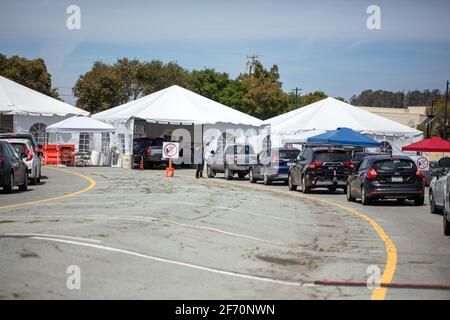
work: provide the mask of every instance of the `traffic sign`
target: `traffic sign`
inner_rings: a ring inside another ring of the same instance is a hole
[[[428,168],[429,163],[428,159],[422,156],[420,157],[416,160],[416,164],[417,166],[420,170],[424,170]]]
[[[163,158],[170,159],[177,159],[179,156],[179,143],[177,142],[163,142]]]

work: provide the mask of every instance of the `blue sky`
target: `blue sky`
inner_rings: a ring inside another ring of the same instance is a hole
[[[71,88],[80,75],[89,70],[94,61],[99,60],[110,63],[121,57],[137,58],[143,60],[159,59],[165,62],[174,61],[189,69],[211,68],[229,73],[233,78],[245,70],[247,54],[258,54],[264,65],[278,64],[283,85],[286,91],[298,86],[305,92],[323,90],[330,95],[348,98],[366,89],[402,90],[435,88],[444,89],[445,81],[450,78],[450,1],[444,0],[419,1],[407,0],[373,1],[363,0],[305,1],[229,0],[103,1],[66,0],[0,1],[0,52],[9,55],[19,55],[29,58],[44,57],[53,78],[53,86]],[[66,29],[66,7],[76,3],[81,9],[81,30]],[[381,8],[381,30],[370,30],[366,27],[367,7],[374,4]],[[70,89],[60,89],[61,94],[70,93]],[[65,101],[73,103],[73,98],[64,96]]]

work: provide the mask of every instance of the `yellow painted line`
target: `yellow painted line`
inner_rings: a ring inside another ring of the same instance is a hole
[[[240,186],[244,188],[251,188],[257,190],[266,191],[293,196],[299,197],[337,207],[356,215],[370,224],[375,230],[386,246],[387,257],[385,267],[379,283],[387,284],[391,283],[395,273],[397,264],[397,251],[396,246],[381,226],[375,221],[366,215],[352,208],[339,203],[306,195],[296,192],[272,189],[256,185],[248,185],[232,183],[233,186]],[[373,290],[371,298],[373,300],[385,300],[388,288],[379,288]],[[209,179],[205,181],[212,181],[230,185],[229,181],[214,179]],[[175,180],[177,176],[179,176],[184,178],[195,179],[194,177],[182,175],[175,173]]]
[[[89,181],[90,184],[86,187],[82,189],[81,190],[55,197],[38,200],[19,203],[8,205],[0,206],[0,209],[13,208],[17,207],[37,204],[56,200],[59,200],[75,196],[88,191],[92,189],[96,185],[96,181],[93,179],[87,176],[80,173],[77,173],[69,170],[57,168],[46,167],[46,169],[48,169],[60,171],[81,177]]]

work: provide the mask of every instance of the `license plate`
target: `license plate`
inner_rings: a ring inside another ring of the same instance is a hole
[[[391,180],[393,182],[403,182],[403,177],[392,177]]]

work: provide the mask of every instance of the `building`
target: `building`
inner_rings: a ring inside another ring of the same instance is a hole
[[[410,106],[406,108],[395,108],[373,107],[358,107],[361,109],[383,117],[402,124],[408,126],[412,128],[417,128],[418,125],[422,123],[427,119],[426,110],[427,106]]]

